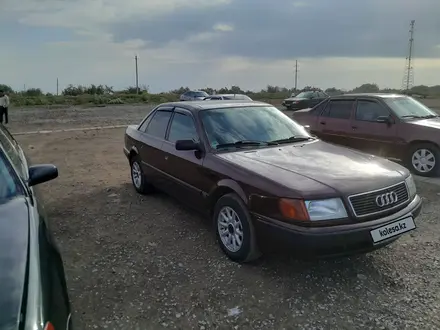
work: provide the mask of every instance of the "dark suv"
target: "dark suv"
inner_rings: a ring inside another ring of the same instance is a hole
[[[281,105],[285,106],[288,110],[298,110],[312,107],[316,105],[327,98],[329,96],[322,91],[305,91],[296,95],[292,94],[292,96],[284,100]]]
[[[311,132],[324,140],[355,148],[373,154],[403,161],[414,173],[423,176],[435,176],[440,174],[440,119],[437,113],[411,97],[397,94],[347,94],[342,96],[334,96],[311,109],[306,109],[295,112],[292,117],[301,124],[310,126]]]

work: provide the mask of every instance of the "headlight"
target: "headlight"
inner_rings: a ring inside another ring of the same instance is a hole
[[[347,213],[343,203],[340,198],[331,198],[333,199],[317,200],[311,200],[305,201],[305,205],[310,219],[312,221],[331,220],[345,218],[347,217]]]
[[[417,193],[417,191],[415,183],[412,175],[410,173],[410,175],[405,181],[407,186],[410,199],[411,200],[414,198]]]
[[[283,199],[279,200],[279,208],[282,215],[284,218],[300,221],[317,221],[341,219],[347,217],[347,213],[341,198],[330,198],[332,199],[316,200],[307,200],[305,201],[297,199]]]

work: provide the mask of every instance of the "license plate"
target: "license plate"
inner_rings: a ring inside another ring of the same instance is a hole
[[[374,243],[376,243],[384,240],[404,233],[412,230],[416,228],[414,221],[412,217],[408,217],[403,219],[402,219],[379,228],[375,229],[370,232]]]

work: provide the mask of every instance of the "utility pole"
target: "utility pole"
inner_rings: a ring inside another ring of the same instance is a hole
[[[136,80],[136,93],[139,94],[139,87],[138,70],[138,57],[139,56],[135,55],[135,64]]]
[[[410,32],[408,56],[406,58],[406,64],[404,76],[402,85],[402,89],[407,92],[411,89],[414,83],[414,79],[412,61],[413,63],[414,34],[414,30],[415,20],[411,20],[410,27]]]
[[[57,77],[56,84],[56,94],[58,97],[59,93],[59,81]]]
[[[295,83],[294,87],[296,93],[297,90],[297,86],[298,70],[298,62],[296,59],[295,64]]]

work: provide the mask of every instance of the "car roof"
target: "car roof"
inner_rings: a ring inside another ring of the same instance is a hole
[[[249,107],[254,106],[274,106],[267,103],[257,101],[241,100],[213,100],[208,102],[206,101],[185,101],[164,103],[159,105],[161,107],[180,107],[188,110],[192,112],[197,112],[203,110],[215,109],[222,108]]]
[[[362,97],[381,98],[390,98],[403,97],[407,97],[407,95],[400,94],[380,93],[348,93],[346,94],[330,96],[330,98],[334,98],[353,97]]]

